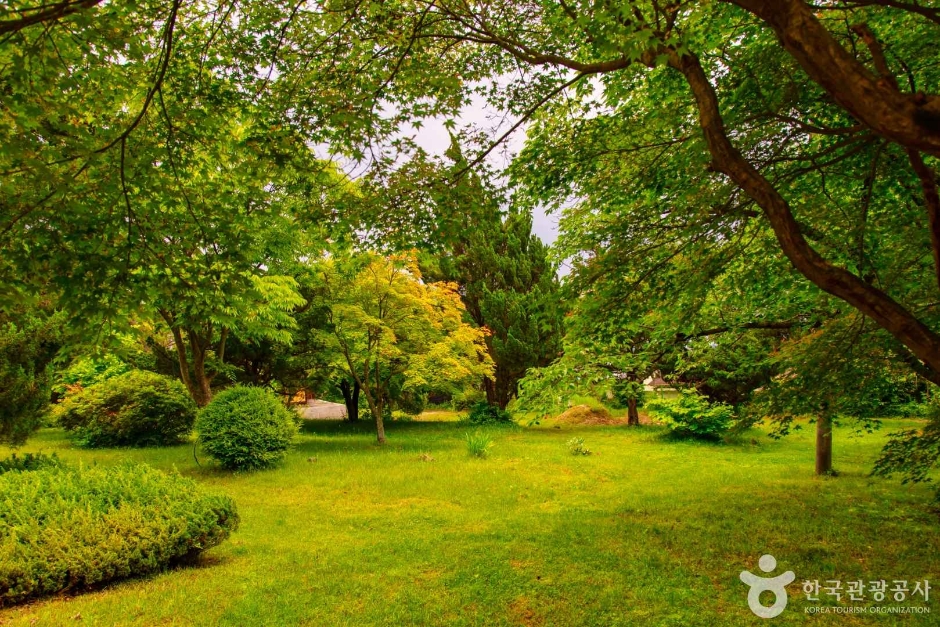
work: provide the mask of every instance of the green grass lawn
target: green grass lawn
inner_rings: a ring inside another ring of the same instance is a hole
[[[805,615],[806,602],[799,584],[805,579],[895,579],[936,581],[940,599],[940,524],[928,510],[930,489],[866,477],[887,432],[907,423],[888,421],[881,433],[860,438],[841,428],[835,435],[836,479],[814,478],[811,428],[776,442],[756,430],[735,446],[664,441],[657,427],[529,428],[492,430],[495,445],[488,459],[469,459],[463,438],[467,428],[457,422],[423,422],[389,424],[389,445],[377,448],[368,425],[308,424],[286,462],[275,470],[246,474],[224,473],[203,458],[196,466],[191,445],[164,449],[88,451],[72,448],[59,430],[41,431],[24,450],[53,452],[68,461],[106,465],[130,458],[177,471],[236,498],[242,519],[241,529],[225,544],[206,553],[199,564],[68,598],[52,598],[0,611],[1,625],[512,625],[843,625],[940,624],[940,603],[930,598],[931,616]],[[789,569],[797,573],[786,612],[769,622],[753,616],[746,606],[747,588],[737,577],[744,567],[760,575],[756,560],[766,551],[778,557],[778,572]],[[576,434],[595,455],[571,456],[565,443]]]

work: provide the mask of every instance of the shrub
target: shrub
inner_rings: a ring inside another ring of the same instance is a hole
[[[451,410],[460,411],[471,409],[475,405],[481,402],[485,402],[485,394],[479,388],[479,386],[467,386],[467,387],[453,394],[451,398]]]
[[[512,422],[511,414],[507,411],[501,409],[497,406],[482,401],[473,405],[468,415],[467,420],[472,424],[480,425],[493,424],[508,424]]]
[[[283,458],[298,428],[295,414],[284,406],[274,392],[265,388],[244,386],[235,386],[217,395],[198,415],[196,426],[203,448],[227,469],[258,469],[271,466]]]
[[[411,390],[401,394],[396,401],[397,409],[403,413],[413,416],[417,416],[424,412],[427,406],[428,397],[427,393]]]
[[[734,417],[732,408],[726,404],[709,402],[707,398],[687,389],[681,392],[677,397],[669,399],[654,399],[647,402],[646,407],[649,412],[654,414],[668,426],[675,436],[709,440],[717,440],[724,436],[732,424]]]
[[[30,471],[50,468],[61,467],[62,463],[55,454],[50,456],[42,453],[27,453],[22,457],[18,457],[15,453],[8,458],[0,461],[0,475],[13,471]]]
[[[569,440],[567,444],[570,454],[577,456],[584,456],[591,455],[593,452],[586,448],[584,438],[576,437]]]
[[[59,465],[28,472],[16,471],[0,474],[0,607],[51,593],[73,591],[116,579],[153,572],[197,555],[203,550],[218,545],[237,527],[238,518],[233,501],[227,497],[203,493],[192,480],[158,471],[145,465],[73,469]]]
[[[60,349],[64,317],[63,313],[52,313],[39,308],[11,312],[7,310],[0,312],[0,443],[20,444],[43,423],[43,416],[51,397],[50,365]]]
[[[410,414],[403,411],[397,410],[393,410],[390,415],[392,421],[401,422],[414,422],[416,419],[416,415]]]
[[[71,432],[78,445],[89,447],[169,445],[179,443],[192,431],[196,413],[196,406],[182,383],[169,377],[145,371],[130,371],[88,387],[68,398],[56,407],[55,414],[60,425]]]
[[[468,454],[472,457],[485,458],[489,455],[489,451],[493,444],[492,439],[486,434],[479,430],[473,433],[469,432],[465,434],[465,438],[467,445]]]
[[[53,391],[58,395],[63,396],[115,377],[130,371],[131,367],[116,356],[110,353],[99,356],[87,357],[76,360],[63,371],[57,375]]]

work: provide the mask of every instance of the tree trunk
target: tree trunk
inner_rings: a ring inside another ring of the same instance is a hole
[[[483,386],[486,396],[487,403],[491,405],[497,405],[497,400],[496,389],[494,380],[488,377],[483,377]]]
[[[384,419],[382,413],[384,409],[378,398],[374,398],[375,395],[367,388],[362,389],[366,396],[367,402],[374,419],[378,444],[383,445],[387,442],[384,428]]]
[[[815,475],[828,475],[832,473],[832,419],[830,414],[826,410],[818,416],[816,427]]]
[[[357,422],[359,419],[359,412],[358,403],[360,392],[360,387],[358,383],[354,381],[351,387],[348,380],[344,379],[340,383],[339,387],[344,397],[344,403],[346,408],[347,420],[351,422]]]
[[[800,273],[821,289],[846,302],[873,320],[913,353],[924,365],[916,372],[940,386],[940,336],[888,295],[847,270],[824,259],[805,239],[788,203],[779,192],[733,145],[727,135],[715,91],[696,56],[689,54],[680,57],[673,53],[670,63],[685,76],[698,104],[700,123],[713,160],[712,168],[725,174],[760,206],[775,234],[782,251]],[[755,0],[755,6],[765,4]]]
[[[384,445],[386,442],[386,438],[384,426],[384,419],[383,415],[384,407],[380,404],[370,404],[374,416],[377,440],[377,444]]]
[[[182,381],[186,386],[197,406],[202,407],[208,404],[210,398],[209,383],[205,376],[204,363],[205,356],[203,351],[198,358],[196,350],[193,355],[194,363],[191,371],[181,329],[175,326],[171,326]],[[172,320],[165,315],[168,322]],[[195,345],[191,337],[191,345]]]
[[[207,405],[211,399],[211,389],[209,379],[206,375],[205,369],[206,351],[200,342],[197,336],[190,330],[189,335],[191,351],[193,356],[192,368],[193,372],[192,386],[193,397],[198,407],[203,407]]]
[[[488,404],[496,406],[505,411],[508,404],[511,399],[510,386],[507,381],[508,376],[499,374],[498,367],[493,379],[486,377],[483,380],[483,386]]]
[[[883,137],[907,148],[928,153],[936,157],[940,155],[940,96],[902,93],[892,82],[874,74],[830,33],[815,8],[803,0],[723,0],[737,5],[757,16],[773,29],[783,47],[800,65],[808,75],[854,118]]]
[[[638,402],[635,397],[630,397],[628,400],[628,426],[639,426],[640,422],[639,420],[638,407],[637,408]]]

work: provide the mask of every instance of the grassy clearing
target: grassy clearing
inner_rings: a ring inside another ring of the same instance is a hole
[[[835,438],[836,479],[813,478],[812,432],[807,429],[776,443],[757,431],[734,446],[662,441],[658,427],[491,428],[494,445],[487,460],[468,456],[464,424],[423,422],[389,424],[390,445],[377,449],[369,427],[324,422],[310,423],[285,463],[276,470],[236,475],[193,462],[192,445],[166,449],[82,451],[71,448],[59,430],[46,430],[24,450],[56,452],[65,460],[104,465],[130,458],[180,472],[233,495],[242,516],[242,527],[229,542],[208,552],[199,567],[183,568],[71,598],[56,598],[0,611],[3,625],[370,625],[437,624],[460,625],[767,625],[748,611],[738,574],[744,567],[758,574],[757,559],[767,551],[777,556],[779,568],[797,572],[786,611],[773,625],[940,624],[940,607],[932,598],[933,616],[805,616],[800,581],[806,579],[940,579],[940,525],[927,508],[929,489],[866,477],[887,431],[909,423],[892,422],[879,434],[854,439],[845,428]],[[572,456],[566,442],[581,436],[593,455]]]

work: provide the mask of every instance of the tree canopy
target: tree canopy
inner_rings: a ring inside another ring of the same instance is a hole
[[[444,282],[424,283],[415,258],[406,256],[384,257],[373,254],[361,254],[346,260],[327,259],[317,263],[316,270],[321,282],[320,297],[327,306],[329,328],[325,331],[334,366],[352,378],[364,394],[375,423],[378,443],[385,443],[384,421],[387,414],[409,394],[426,395],[430,391],[454,391],[471,382],[475,383],[492,376],[493,364],[486,347],[484,330],[469,325],[463,320],[464,308],[454,284]]]

